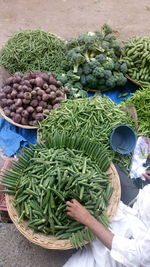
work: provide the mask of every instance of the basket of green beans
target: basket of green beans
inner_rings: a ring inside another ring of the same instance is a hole
[[[29,148],[25,148],[23,155],[19,158],[18,162],[13,162],[10,169],[6,171],[3,176],[3,184],[7,189],[6,202],[9,214],[12,220],[18,229],[27,239],[36,244],[49,249],[58,249],[63,250],[80,247],[92,241],[95,237],[93,233],[86,227],[80,223],[75,221],[66,214],[66,201],[75,198],[88,209],[90,213],[94,216],[106,226],[108,226],[116,212],[119,203],[120,195],[120,186],[118,176],[114,166],[108,156],[106,148],[86,138],[80,138],[76,136],[69,137],[66,133],[55,133],[55,135],[48,139],[45,144],[39,143]]]

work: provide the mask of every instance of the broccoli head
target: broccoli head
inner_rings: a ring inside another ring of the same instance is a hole
[[[109,24],[104,24],[101,28],[103,35],[105,36],[112,33],[112,29],[111,26],[107,25]]]
[[[104,72],[104,76],[107,80],[108,79],[112,76],[112,72],[109,70],[105,69]]]
[[[114,77],[116,81],[116,85],[118,86],[122,86],[126,84],[127,80],[126,76],[125,78],[123,74],[124,73],[118,72],[114,72],[113,75],[114,73]]]
[[[76,82],[75,84],[74,82],[74,87],[79,89],[80,90],[84,89],[83,88],[82,84],[80,82]]]
[[[112,33],[107,34],[104,38],[105,41],[111,42],[112,40],[116,40],[116,38],[114,34]]]
[[[81,64],[85,62],[85,60],[84,56],[83,56],[78,52],[76,52],[76,48],[74,48],[70,50],[67,56],[68,61],[70,61],[70,65],[71,64],[73,68],[73,72],[76,73],[77,73],[78,69],[78,68]]]
[[[96,78],[91,74],[90,74],[86,76],[86,85],[91,88],[95,88],[96,87],[98,82]]]
[[[103,78],[105,76],[104,73],[104,68],[102,67],[96,67],[93,71],[93,76],[96,78]]]
[[[116,85],[116,80],[114,76],[112,76],[106,80],[106,87],[109,88],[114,88]]]
[[[74,38],[70,38],[66,43],[66,46],[68,50],[72,49],[73,48],[77,48],[79,45],[78,39]]]
[[[79,76],[81,76],[83,72],[82,65],[78,67],[78,70],[76,74]]]
[[[80,77],[80,82],[82,85],[83,86],[87,85],[86,84],[86,77],[83,73]]]
[[[105,50],[103,51],[108,51],[110,48],[110,43],[107,41],[102,41],[101,47]]]
[[[114,70],[119,71],[120,69],[120,64],[117,60],[114,64]]]
[[[61,84],[65,84],[69,81],[68,80],[67,74],[63,74],[59,76],[57,76],[57,80],[61,81],[63,83]]]
[[[92,71],[92,69],[89,63],[85,62],[82,66],[83,74],[87,75],[91,73]]]
[[[106,54],[103,53],[98,55],[94,58],[101,64],[103,64],[106,60]]]
[[[96,59],[94,60],[90,62],[89,61],[89,65],[92,70],[96,68],[96,67],[100,67],[101,65]]]
[[[80,80],[80,76],[79,76],[75,74],[74,74],[71,70],[67,72],[67,74],[68,80],[73,80],[71,81],[75,82]]]
[[[126,74],[128,70],[127,65],[125,62],[122,64],[121,63],[120,70],[123,74]]]
[[[114,62],[111,58],[107,57],[106,63],[105,61],[103,64],[104,69],[113,70],[114,68]]]

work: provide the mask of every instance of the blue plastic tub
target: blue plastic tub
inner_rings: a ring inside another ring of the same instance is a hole
[[[130,126],[126,125],[118,125],[118,126],[114,128],[110,137],[110,143],[113,150],[121,154],[127,154],[131,153],[134,149],[136,144],[136,139],[137,139],[134,131]]]

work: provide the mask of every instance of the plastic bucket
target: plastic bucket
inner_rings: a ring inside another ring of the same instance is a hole
[[[128,154],[134,150],[136,143],[136,139],[137,139],[134,131],[130,126],[126,125],[118,125],[118,126],[114,128],[110,137],[110,143],[113,150],[121,154]]]

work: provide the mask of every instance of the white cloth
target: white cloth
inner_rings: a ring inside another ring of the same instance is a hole
[[[147,185],[141,190],[139,192],[136,203],[134,204],[133,208],[128,207],[121,202],[120,203],[118,211],[111,225],[110,229],[115,235],[113,239],[111,252],[98,240],[99,239],[94,240],[91,244],[74,254],[67,262],[63,267],[125,267],[150,267],[150,185]]]

